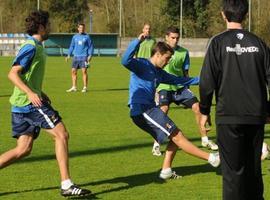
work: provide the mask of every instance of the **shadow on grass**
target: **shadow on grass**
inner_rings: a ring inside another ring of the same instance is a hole
[[[270,130],[266,130],[265,133],[264,137],[265,139],[270,138]]]
[[[131,144],[127,145],[119,146],[104,148],[95,149],[87,150],[72,152],[69,153],[69,158],[71,158],[81,156],[88,156],[98,154],[113,153],[123,151],[129,151],[133,149],[137,149],[142,148],[149,147],[149,149],[151,149],[153,144],[152,141],[151,142],[136,144]],[[48,154],[50,155],[35,156],[31,157],[31,156],[17,162],[15,163],[17,164],[31,162],[38,162],[43,161],[54,160],[55,158],[55,154]],[[200,138],[189,138],[189,141],[194,142],[196,141],[200,141]],[[211,137],[208,138],[212,139]]]
[[[10,97],[12,95],[10,94],[6,94],[4,95],[0,95],[0,98],[5,97]]]
[[[187,107],[186,106],[181,104],[179,105],[171,104],[174,106],[170,106],[170,110],[174,110],[183,109],[191,109]],[[214,107],[217,105],[213,104],[211,105]],[[191,112],[192,112],[192,111],[191,110]]]
[[[90,89],[91,92],[100,92],[115,91],[127,91],[130,89],[128,88],[110,88],[106,89],[91,89],[93,90]]]
[[[158,178],[159,171],[154,171],[156,172],[145,173],[126,176],[103,180],[99,181],[80,184],[80,186],[96,186],[106,184],[117,184],[124,183],[127,185],[113,188],[106,189],[96,193],[93,193],[93,195],[86,197],[74,197],[70,199],[99,199],[97,195],[109,193],[129,189],[140,186],[145,186],[149,184],[155,183],[158,184],[163,184],[167,182]],[[220,168],[216,169],[207,164],[202,165],[189,166],[177,167],[173,169],[184,178],[189,178],[185,176],[187,176],[194,175],[198,173],[203,173],[216,172],[219,176],[220,172]],[[7,192],[0,193],[0,196],[8,196],[8,195],[39,191],[54,190],[60,188],[58,187],[48,187],[44,188],[32,189],[27,190]],[[171,181],[181,181],[181,179],[177,180],[168,180]]]
[[[59,187],[47,187],[45,188],[33,189],[18,191],[6,192],[0,193],[0,196],[5,196],[17,194],[32,192],[44,191],[51,190],[59,189]],[[98,199],[95,194],[90,194],[92,195],[77,197],[65,197],[68,199],[83,199],[85,200]],[[60,197],[60,194],[59,195]]]
[[[137,149],[141,148],[148,147],[150,148],[152,145],[152,143],[148,142],[149,143],[133,144],[121,146],[119,146],[104,148],[94,149],[79,151],[74,152],[70,152],[69,155],[70,158],[74,157],[83,156],[88,156],[98,154],[112,153],[122,151],[128,150],[129,151],[133,149]],[[18,164],[21,163],[29,162],[44,161],[51,160],[55,159],[55,154],[50,154],[52,155],[46,155],[40,156],[34,157],[36,156],[25,158],[25,159],[18,162]]]
[[[93,185],[91,186],[106,184],[115,184],[124,183],[127,185],[114,188],[104,190],[100,192],[95,193],[95,195],[97,195],[109,193],[129,189],[140,186],[146,186],[146,185],[154,183],[159,184],[163,184],[167,182],[159,178],[158,179],[159,171],[155,172],[132,175],[124,177],[119,177],[111,179],[94,182],[90,182],[82,185],[86,186],[91,185]],[[180,179],[176,180],[167,180],[170,181],[182,181],[180,180],[182,179],[189,178],[186,176],[194,175],[198,173],[203,173],[216,172],[217,175],[221,175],[220,168],[216,169],[212,167],[208,164],[203,164],[205,165],[186,166],[173,168],[176,172],[178,174],[184,177]]]

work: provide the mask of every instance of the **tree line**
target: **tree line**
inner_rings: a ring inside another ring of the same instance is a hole
[[[78,22],[85,22],[89,31],[90,21],[92,17],[92,31],[95,33],[119,33],[119,23],[121,22],[121,36],[126,37],[135,37],[141,30],[144,22],[149,22],[152,26],[152,34],[156,37],[163,37],[165,28],[171,25],[180,26],[180,0],[74,0],[40,0],[39,5],[41,9],[49,11],[51,18],[52,32],[66,32],[64,33],[76,32],[76,26]],[[221,8],[221,0],[182,0],[183,4],[182,17],[183,15],[183,37],[199,38],[204,37],[210,37],[225,29],[225,24],[220,14]],[[0,0],[0,33],[24,32],[24,19],[30,11],[37,8],[38,0]],[[251,31],[259,35],[270,45],[270,20],[269,16],[270,0],[252,0],[251,8]],[[248,29],[249,25],[248,16],[244,28]],[[121,21],[120,19],[120,10],[121,11]]]

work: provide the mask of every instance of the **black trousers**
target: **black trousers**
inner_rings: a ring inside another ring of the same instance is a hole
[[[261,152],[264,135],[264,125],[252,125],[232,124],[228,125],[220,124],[217,127],[217,137],[220,154],[221,161],[221,165],[223,180],[223,200],[263,200],[263,183],[261,171]]]

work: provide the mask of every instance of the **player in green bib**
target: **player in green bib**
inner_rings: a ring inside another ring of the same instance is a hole
[[[55,151],[60,173],[61,181],[61,189],[60,194],[63,196],[82,196],[91,194],[90,190],[80,188],[72,182],[69,171],[68,144],[68,132],[58,112],[50,105],[50,101],[46,94],[42,92],[42,85],[45,69],[46,57],[42,42],[48,39],[50,29],[49,14],[45,11],[40,10],[38,11],[33,11],[25,20],[26,30],[29,35],[26,41],[21,47],[13,62],[11,69],[8,75],[8,77],[15,86],[12,94],[10,100],[12,107],[12,136],[17,139],[17,146],[0,155],[0,169],[4,168],[16,161],[30,154],[33,146],[34,141],[38,136],[41,128],[51,135],[55,142]]]
[[[195,115],[196,122],[198,126],[202,142],[201,143],[203,147],[206,147],[212,150],[218,150],[218,147],[213,141],[209,140],[207,135],[208,129],[201,129],[199,122],[201,115],[199,109],[199,105],[198,100],[194,94],[187,87],[172,85],[164,84],[160,84],[157,89],[158,97],[158,103],[163,112],[168,113],[170,104],[173,103],[180,105],[181,104],[188,108],[192,109]],[[166,32],[165,41],[174,49],[174,53],[171,59],[167,65],[164,69],[167,72],[174,75],[182,77],[184,76],[188,77],[189,75],[190,59],[188,50],[178,45],[179,38],[180,34],[179,29],[175,27],[169,27]],[[153,155],[155,155],[155,149],[160,149],[159,144],[155,141],[152,151]]]
[[[145,37],[143,41],[144,42],[141,42],[140,46],[137,52],[136,53],[136,57],[139,58],[145,58],[147,59],[151,57],[151,52],[153,48],[156,43],[156,41],[151,35],[151,27],[149,23],[145,23],[143,27],[142,32],[143,33]]]

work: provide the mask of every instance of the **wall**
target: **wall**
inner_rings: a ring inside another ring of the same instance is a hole
[[[183,40],[182,38],[181,45],[179,41],[179,45],[180,45],[189,50],[190,56],[191,57],[202,57],[206,54],[205,53],[209,39],[207,38],[184,38]],[[120,43],[120,56],[124,52],[127,47],[129,42],[135,38],[129,38],[125,37],[127,38],[121,38]],[[155,40],[159,41],[163,41],[163,38],[158,38]]]
[[[110,35],[111,39],[107,40],[105,40],[106,35],[104,34],[100,34],[102,35],[93,35],[94,42],[95,52],[96,55],[100,55],[101,50],[103,50],[105,54],[108,53],[112,53],[112,56],[113,55],[118,54],[116,55],[121,56],[126,49],[128,45],[128,44],[133,38],[118,38],[117,42],[118,50],[119,51],[114,51],[112,52],[112,47],[108,46],[109,44],[110,43],[116,46],[116,40],[113,38],[117,35],[114,34]],[[3,56],[15,56],[20,46],[25,40],[25,34],[21,34],[17,33],[19,34],[0,34],[0,55]],[[188,49],[190,54],[190,57],[202,57],[206,54],[205,53],[209,39],[207,38],[194,38],[196,39],[183,38],[180,45]],[[62,34],[64,39],[64,35],[67,36],[66,38],[69,45],[70,40],[71,34]],[[56,38],[62,35],[60,34],[54,34],[55,38]],[[157,41],[162,41],[163,39],[158,37]],[[50,45],[50,41],[48,39],[48,44],[46,41],[45,46],[46,44]],[[100,44],[95,44],[95,41],[99,43]],[[64,44],[64,48],[68,48]]]

